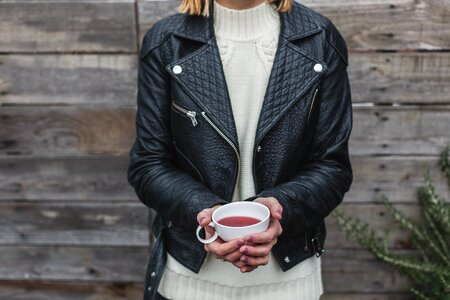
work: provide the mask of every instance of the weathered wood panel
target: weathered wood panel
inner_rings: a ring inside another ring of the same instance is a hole
[[[134,8],[134,1],[129,0],[99,1],[4,1],[0,2],[0,42],[0,52],[119,52],[136,52],[136,30]]]
[[[149,212],[138,200],[131,202],[106,204],[86,202],[69,203],[65,201],[61,202],[5,202],[0,204],[0,225],[2,232],[0,239],[0,245],[54,245],[119,246],[123,245],[132,246],[144,246],[149,245]],[[394,248],[405,249],[411,248],[410,235],[401,229],[388,213],[382,204],[357,204],[345,202],[337,209],[348,216],[356,216],[368,223],[382,235],[385,230],[389,231],[390,246]],[[358,245],[347,239],[342,231],[338,227],[334,218],[330,216],[326,219],[327,225],[326,248],[362,248]],[[406,215],[416,220],[420,218],[420,207],[416,203],[396,205]]]
[[[137,62],[135,55],[108,54],[102,55],[93,54],[77,55],[43,55],[0,55],[0,105],[5,104],[57,104],[124,105],[136,105],[136,86],[137,72],[136,68]]]
[[[0,227],[2,231],[0,238],[0,245],[44,245],[111,246],[149,246],[149,212],[140,202],[101,204],[88,202],[82,203],[70,203],[66,202],[41,203],[37,202],[32,203],[20,202],[0,203]]]
[[[149,249],[142,247],[53,247],[1,246],[0,251],[0,280],[39,280],[61,282],[71,281],[76,282],[96,282],[137,283],[143,281]],[[403,292],[407,291],[409,282],[402,276],[395,272],[390,267],[375,260],[371,254],[365,251],[346,251],[332,249],[322,256],[323,262],[324,285],[327,292],[332,293],[341,293],[364,292],[373,293],[398,291]]]
[[[66,107],[5,107],[0,110],[0,153],[9,154],[61,154],[108,153],[126,155],[130,149],[135,139],[135,108],[126,108]]]
[[[450,50],[450,29],[448,25],[450,17],[450,0],[393,0],[389,1],[381,0],[361,0],[355,1],[339,0],[335,1],[323,0],[302,0],[301,2],[330,18],[339,29],[348,43],[350,49],[359,51],[374,50],[407,50],[411,49]]]
[[[346,250],[330,249],[322,255],[322,268],[324,288],[327,293],[371,293],[390,292],[405,292],[409,290],[410,284],[409,279],[399,273],[391,266],[381,262],[375,259],[372,254],[364,250]]]
[[[0,200],[67,200],[71,201],[86,200],[112,201],[123,200],[138,201],[132,188],[128,185],[126,175],[128,156],[97,155],[95,156],[73,156],[69,157],[61,156],[50,157],[42,156],[7,156],[0,157]],[[386,194],[393,202],[416,202],[416,189],[423,184],[423,163],[429,163],[432,171],[431,175],[437,191],[447,198],[449,194],[447,183],[438,169],[438,157],[415,157],[388,156],[384,157],[351,157],[354,170],[354,180],[350,191],[346,196],[345,201],[362,203],[379,202],[381,194]]]
[[[440,155],[445,146],[450,143],[450,106],[422,106],[381,107],[377,106],[375,107],[358,107],[353,110],[353,125],[349,146],[349,151],[353,155]]]
[[[0,299],[17,300],[45,300],[54,299],[77,300],[84,300],[88,299],[95,300],[135,300],[142,297],[144,283],[141,283],[84,283],[67,283],[32,281],[4,281],[0,283]]]
[[[0,200],[65,200],[69,201],[86,200],[99,200],[103,201],[132,200],[136,199],[134,192],[127,182],[126,173],[129,158],[116,156],[100,156],[66,157],[13,156],[0,158]]]
[[[346,216],[351,217],[355,217],[368,224],[377,231],[380,237],[384,237],[386,231],[388,234],[389,247],[395,249],[412,249],[411,234],[407,231],[402,229],[399,225],[386,210],[383,204],[363,204],[347,203],[345,202],[338,207],[337,211],[341,212]],[[347,248],[360,249],[361,246],[347,238],[344,233],[339,227],[334,217],[328,216],[326,219],[327,229],[326,248],[337,248],[342,249]],[[414,220],[421,220],[421,209],[417,202],[410,204],[396,204],[396,207],[408,217]]]
[[[64,283],[23,281],[0,282],[0,299],[17,300],[30,300],[28,299],[39,300],[57,299],[74,300],[90,299],[101,300],[135,300],[142,298],[143,288],[143,284],[132,283],[128,284],[119,284],[113,283],[109,284],[97,283]],[[378,293],[374,294],[333,294],[325,293],[321,299],[324,300],[413,300],[413,297],[403,294],[382,294]]]
[[[322,296],[321,300],[414,300],[414,297],[412,295],[402,294],[394,293],[396,294],[383,294],[379,293],[373,294],[340,294],[342,293],[336,294],[332,294],[326,293]]]
[[[135,107],[119,108],[87,106],[71,107],[15,107],[5,107],[0,110],[0,154],[75,154],[98,153],[127,154],[135,138]],[[450,126],[450,106],[411,106],[391,107],[378,106],[374,107],[354,107],[353,113],[354,123],[350,140],[350,153],[355,156],[376,155],[439,155],[445,145],[450,142],[449,130]]]
[[[139,44],[141,44],[144,35],[151,27],[158,20],[170,15],[177,13],[177,7],[182,3],[177,0],[151,1],[153,0],[137,0],[138,13],[139,27]]]
[[[442,175],[440,171],[437,158],[424,157],[400,156],[387,156],[385,157],[351,157],[354,171],[354,178],[352,186],[345,198],[347,202],[380,202],[381,195],[387,195],[391,201],[404,203],[417,201],[417,188],[423,185],[424,164],[430,165],[431,174],[430,174],[437,191],[446,199],[450,199],[449,194],[448,181]]]
[[[353,1],[341,0],[337,1],[321,0],[306,0],[301,2],[330,18],[342,33],[347,42],[350,49],[359,51],[374,50],[402,50],[409,49],[444,50],[450,49],[450,30],[447,22],[450,17],[450,0],[423,0],[419,1],[407,0],[394,0],[389,2],[382,0],[365,0]],[[139,6],[139,19],[141,39],[146,30],[157,20],[169,14],[176,12],[177,1],[165,1],[161,3],[157,1],[140,1]]]
[[[350,53],[349,58],[349,65],[348,69],[352,94],[353,103],[362,102],[387,103],[420,103],[424,104],[437,103],[450,103],[450,53],[446,52],[440,53],[400,52],[398,53]]]
[[[134,55],[99,55],[95,54],[75,55],[0,55],[0,104],[78,104],[128,106],[136,104],[137,60]],[[354,53],[350,55],[349,76],[351,81],[352,99],[354,103],[366,102],[383,103],[450,103],[450,53]]]
[[[85,247],[81,246],[65,247],[38,247],[16,246],[0,246],[0,280],[49,280],[57,282],[64,282],[68,281],[81,282],[115,282],[119,283],[140,282],[143,280],[149,254],[148,247]]]

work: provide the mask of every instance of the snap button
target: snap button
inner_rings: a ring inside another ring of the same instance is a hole
[[[155,271],[154,273],[153,271],[151,274],[151,277],[155,277],[156,275]]]
[[[284,259],[285,262],[288,263],[290,262],[290,259],[287,255]]]
[[[258,146],[257,148],[257,152],[260,152],[261,150],[261,146]]]
[[[319,73],[322,72],[323,68],[323,65],[318,63],[319,64],[315,64],[314,67],[314,71]]]
[[[180,74],[182,71],[182,67],[179,65],[175,65],[172,69],[173,73],[176,74]]]
[[[148,288],[148,292],[151,292],[152,288],[150,285]]]

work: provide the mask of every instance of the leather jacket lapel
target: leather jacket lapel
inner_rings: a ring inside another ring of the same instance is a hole
[[[282,116],[323,74],[327,67],[324,62],[294,44],[293,41],[301,39],[319,32],[323,29],[316,23],[306,7],[297,4],[289,13],[280,13],[280,19],[281,25],[278,44],[257,127],[256,136],[256,141],[260,140],[267,132]],[[210,5],[210,16],[187,16],[184,22],[172,33],[180,37],[205,43],[200,48],[186,56],[174,61],[166,66],[166,69],[171,75],[227,136],[238,148],[238,138],[221,59],[214,33],[213,22],[214,5]],[[175,75],[172,70],[175,65],[181,66],[183,71]],[[322,67],[321,72],[314,71],[314,66],[319,63]]]

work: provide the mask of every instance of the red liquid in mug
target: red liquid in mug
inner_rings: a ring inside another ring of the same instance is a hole
[[[234,216],[232,217],[226,217],[219,220],[218,219],[218,223],[225,226],[236,227],[240,227],[253,225],[258,223],[262,221],[256,218],[243,216]]]

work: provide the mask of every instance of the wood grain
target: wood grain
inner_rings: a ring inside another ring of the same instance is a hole
[[[51,105],[99,105],[104,106],[111,105],[132,106],[136,105],[137,58],[133,54],[117,54],[113,55],[107,54],[100,55],[96,54],[82,54],[76,55],[64,54],[42,54],[40,55],[0,55],[0,105],[34,104]]]
[[[330,249],[321,256],[322,260],[323,281],[325,291],[329,293],[378,293],[381,291],[385,293],[390,292],[400,292],[404,293],[408,291],[410,286],[410,280],[402,275],[391,266],[375,259],[372,254],[364,250],[348,250]]]
[[[132,188],[127,184],[126,172],[129,158],[116,156],[93,156],[48,157],[40,156],[13,156],[0,158],[0,200],[53,200],[76,201],[82,200],[87,201],[91,200],[108,201],[130,200],[135,201],[136,197]]]
[[[0,246],[0,280],[41,280],[59,282],[99,282],[103,283],[114,282],[120,283],[141,282],[144,278],[148,257],[148,247],[128,247],[125,245],[122,247],[88,247],[82,246],[54,247],[4,246]]]
[[[5,106],[0,111],[0,154],[104,154],[127,154],[134,141],[135,135],[135,117],[136,109],[132,107],[107,107],[87,106],[65,107],[38,107]],[[354,156],[389,155],[439,155],[446,144],[450,143],[449,129],[450,125],[450,106],[406,106],[394,107],[377,106],[373,107],[353,107],[353,127],[350,139],[350,153]]]
[[[137,71],[137,60],[135,55],[86,54],[82,55],[58,54],[43,54],[41,55],[0,55],[0,105],[34,104],[47,105],[63,104],[67,105],[130,106],[136,105]],[[383,104],[400,103],[432,104],[450,104],[450,53],[352,53],[350,57],[349,71],[353,103],[366,103],[370,102]]]
[[[381,50],[408,50],[412,49],[429,50],[450,50],[450,30],[448,25],[450,17],[450,0],[422,0],[418,1],[408,0],[394,0],[387,2],[383,0],[362,0],[354,1],[340,0],[336,1],[322,0],[305,0],[300,2],[308,6],[332,20],[347,42],[350,50],[354,51]],[[165,1],[161,4],[155,1],[139,1],[139,20],[141,36],[155,21],[169,14],[175,13],[178,2],[174,1]]]
[[[355,107],[353,111],[353,126],[349,144],[351,154],[355,156],[376,155],[440,155],[445,146],[450,143],[450,106],[414,106],[384,107],[377,106],[373,107]]]
[[[114,282],[106,283],[62,283],[50,281],[17,281],[6,281],[0,282],[0,299],[17,300],[47,300],[51,299],[82,300],[88,299],[97,300],[134,300],[142,298],[144,283],[118,283]]]
[[[442,103],[450,104],[450,52],[435,53],[413,52],[385,53],[368,53],[350,53],[348,70],[352,94],[353,103],[368,102],[388,104],[395,103],[414,103],[421,104]]]
[[[350,49],[358,51],[377,50],[395,50],[399,51],[410,50],[450,50],[450,29],[449,25],[450,13],[450,0],[393,0],[389,1],[379,0],[359,0],[355,1],[339,0],[335,1],[323,0],[302,0],[301,2],[330,18],[341,32],[346,40]]]
[[[359,294],[361,293],[347,294],[341,294],[343,293],[333,294],[325,293],[321,298],[321,300],[413,300],[414,298],[412,295],[396,293],[395,294],[389,293],[390,294],[373,293]]]
[[[5,107],[0,110],[0,153],[9,154],[88,154],[103,153],[127,155],[135,139],[135,108],[87,107]]]
[[[87,156],[0,156],[0,200],[49,200],[82,201],[90,200],[107,201],[130,200],[135,201],[136,197],[132,188],[128,185],[126,175],[128,156],[102,155],[89,155]],[[418,157],[388,156],[384,157],[351,157],[354,173],[354,179],[351,189],[345,197],[345,201],[359,203],[379,203],[381,195],[385,194],[394,202],[410,203],[417,201],[416,191],[423,183],[423,167],[425,163],[430,165],[432,179],[436,187],[436,191],[446,199],[450,199],[448,185],[438,169],[438,158],[422,156]]]
[[[383,238],[387,232],[389,247],[395,249],[414,249],[411,239],[411,235],[409,231],[402,229],[399,225],[387,211],[383,204],[372,204],[350,203],[345,202],[336,209],[346,216],[356,218],[370,225],[376,232],[378,237]],[[327,229],[326,248],[333,249],[361,249],[361,246],[347,238],[339,226],[334,216],[327,216],[326,221]],[[398,204],[394,206],[406,216],[414,221],[418,221],[422,220],[421,210],[420,205],[418,203]]]
[[[142,247],[45,247],[9,246],[0,246],[0,280],[17,281],[26,279],[32,281],[51,281],[55,283],[78,282],[86,283],[91,282],[105,283],[112,282],[120,284],[139,283],[143,281],[149,249]],[[362,250],[333,250],[328,251],[322,256],[324,283],[325,290],[329,293],[344,293],[365,292],[369,293],[390,292],[406,292],[409,285],[408,280],[386,265],[375,260],[371,254]]]
[[[124,245],[131,246],[149,246],[149,211],[138,201],[119,203],[107,203],[103,204],[87,202],[83,203],[72,203],[66,201],[62,202],[39,203],[13,202],[0,203],[0,226],[2,230],[0,245],[55,245],[100,246],[119,247]]]
[[[117,52],[136,53],[136,31],[133,1],[126,0],[102,1],[58,1],[54,0],[48,1],[0,1],[0,42],[0,52],[24,53],[49,52],[101,52],[106,53]]]

